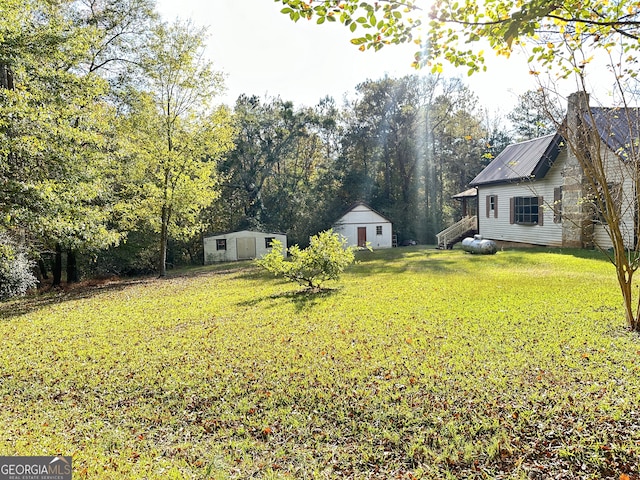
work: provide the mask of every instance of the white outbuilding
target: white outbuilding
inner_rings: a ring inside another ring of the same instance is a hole
[[[392,222],[381,214],[377,212],[363,202],[357,202],[349,208],[349,209],[333,226],[333,231],[342,235],[347,239],[349,246],[355,246],[364,247],[368,244],[372,249],[385,248],[389,248],[393,246]]]
[[[273,233],[265,233],[256,231],[245,230],[206,237],[204,239],[204,263],[209,264],[219,262],[245,260],[259,258],[270,252],[272,248],[272,241],[277,240],[281,242],[284,256],[286,256],[287,242],[287,237],[285,234]]]

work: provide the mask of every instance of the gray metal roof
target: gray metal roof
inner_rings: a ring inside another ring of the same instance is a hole
[[[551,134],[546,136],[514,144],[508,146],[484,169],[468,184],[474,186],[494,183],[517,182],[527,179],[542,178],[547,172],[558,155],[562,138],[559,134]]]
[[[470,187],[485,184],[516,182],[538,178],[543,178],[557,157],[562,141],[561,135],[557,133],[508,146],[484,169],[469,183]],[[583,117],[585,123],[595,128],[602,140],[608,148],[624,159],[640,160],[640,108],[612,108],[590,107],[590,112],[584,112]]]
[[[595,123],[596,128],[603,142],[614,152],[624,159],[629,159],[635,155],[637,160],[639,147],[640,127],[640,109],[636,108],[610,108],[590,107],[591,113],[585,112],[583,119],[591,126]]]

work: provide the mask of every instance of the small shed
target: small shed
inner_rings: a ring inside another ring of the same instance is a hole
[[[339,233],[347,239],[349,246],[354,246],[365,247],[368,243],[373,249],[382,248],[389,248],[393,246],[392,222],[381,214],[377,212],[363,202],[358,202],[353,205],[334,223],[333,228],[334,232]]]
[[[273,240],[279,240],[282,245],[284,255],[286,256],[287,242],[287,237],[285,234],[273,233],[265,233],[256,231],[244,230],[229,233],[211,236],[204,238],[204,263],[209,264],[219,262],[245,260],[259,258],[270,252]]]

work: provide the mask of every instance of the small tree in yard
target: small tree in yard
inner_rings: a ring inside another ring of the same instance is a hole
[[[354,246],[347,247],[347,242],[345,238],[330,229],[310,238],[310,246],[302,250],[297,244],[288,249],[290,259],[286,260],[283,254],[281,241],[273,240],[271,252],[257,261],[258,265],[275,274],[296,282],[310,289],[319,289],[321,284],[329,280],[338,280],[344,269],[355,261],[354,251],[358,248]]]

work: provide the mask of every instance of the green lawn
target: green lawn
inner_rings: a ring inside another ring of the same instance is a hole
[[[283,478],[351,479],[474,478],[640,478],[640,337],[626,331],[613,267],[593,252],[503,251],[492,257],[411,247],[363,254],[331,290],[311,296],[245,262],[202,268],[164,280],[138,279],[0,304],[0,455],[73,455],[75,479]]]

